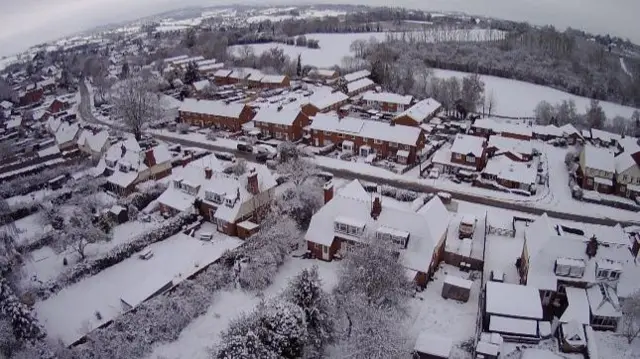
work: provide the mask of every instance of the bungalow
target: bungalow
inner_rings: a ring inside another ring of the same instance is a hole
[[[374,154],[378,157],[384,158],[395,156],[398,162],[402,164],[413,164],[418,160],[418,156],[425,144],[425,137],[421,130],[417,127],[397,125],[370,120],[366,120],[347,117],[343,118],[329,114],[319,114],[314,117],[312,124],[307,127],[313,146],[322,147],[332,144],[341,145],[343,151],[348,151],[360,156],[366,157]]]
[[[286,75],[264,75],[260,81],[259,86],[266,89],[284,88],[290,86],[290,78]]]
[[[428,98],[418,102],[398,115],[392,121],[397,124],[411,126],[419,126],[435,117],[442,108],[441,104],[432,98]]]
[[[484,138],[475,136],[458,134],[455,139],[450,149],[440,149],[434,156],[433,161],[434,165],[440,168],[443,173],[454,173],[459,170],[472,171],[479,171],[483,169],[486,163],[486,141]]]
[[[212,126],[226,129],[230,131],[240,131],[243,124],[248,122],[253,118],[254,114],[250,107],[243,104],[238,104],[232,103],[228,104],[223,101],[203,100],[199,100],[186,98],[179,109],[179,115],[182,122],[204,127]]]
[[[371,72],[367,70],[362,70],[354,72],[344,75],[343,78],[347,83],[357,81],[362,79],[367,78],[371,75]]]
[[[70,150],[77,146],[77,140],[80,134],[80,128],[77,123],[71,124],[66,122],[62,122],[55,132],[55,137],[56,143],[61,151]]]
[[[313,69],[309,72],[308,76],[314,79],[318,79],[322,81],[329,81],[337,79],[339,76],[338,72],[334,70],[328,69]]]
[[[120,195],[127,195],[133,191],[135,184],[143,182],[151,179],[155,180],[163,178],[171,174],[172,168],[172,157],[168,149],[165,145],[160,145],[145,151],[141,149],[139,145],[135,139],[131,138],[115,144],[110,147],[98,164],[97,169],[97,173],[101,170],[107,174],[107,185],[111,191]]]
[[[591,136],[591,141],[594,145],[598,145],[604,147],[616,146],[619,142],[620,138],[620,135],[597,129],[593,128],[590,130]]]
[[[367,107],[377,109],[386,112],[403,112],[406,107],[410,106],[414,98],[410,95],[401,95],[393,93],[368,91],[362,95],[362,102],[366,104]]]
[[[269,107],[259,110],[253,120],[255,127],[265,136],[275,137],[276,139],[288,141],[297,141],[303,137],[303,128],[309,124],[309,118],[298,106],[288,106],[284,107],[280,106],[278,107]]]
[[[543,306],[550,310],[564,322],[577,321],[583,324],[589,324],[598,329],[615,329],[619,315],[618,296],[625,297],[631,294],[640,287],[636,280],[638,272],[633,256],[630,252],[628,237],[619,224],[613,227],[598,227],[589,233],[583,228],[561,224],[553,224],[545,214],[527,227],[522,253],[519,262],[520,282],[539,291]],[[591,309],[586,309],[584,303],[588,300]],[[568,288],[581,288],[582,290],[570,290]],[[584,323],[588,315],[589,321]],[[584,292],[585,287],[587,300]]]
[[[517,139],[528,140],[533,139],[533,129],[525,123],[513,123],[507,120],[492,118],[488,118],[486,119],[477,119],[471,126],[471,133],[477,136],[482,136],[488,138],[489,136],[498,134],[504,137],[508,137]]]
[[[377,85],[373,81],[368,78],[362,78],[352,82],[348,82],[346,85],[346,94],[350,97],[352,97],[369,90],[373,89]]]
[[[536,192],[536,186],[538,174],[536,166],[531,164],[513,160],[509,157],[500,155],[500,156],[489,158],[484,169],[482,170],[481,177],[488,180],[492,180],[501,186],[506,188],[522,190],[532,194]]]
[[[580,154],[579,167],[577,173],[578,180],[582,188],[589,190],[594,190],[603,193],[613,193],[615,189],[613,182],[616,168],[613,153],[606,149],[595,147],[591,145],[586,145]]]
[[[616,183],[616,194],[629,198],[636,198],[640,197],[640,150],[633,153],[623,152],[615,157]]]
[[[94,158],[100,158],[104,152],[105,153],[109,146],[109,135],[107,131],[102,131],[95,133],[90,130],[83,130],[80,135],[77,142],[78,148],[83,152],[89,155]]]
[[[418,285],[425,286],[431,275],[436,269],[442,258],[448,223],[449,213],[436,195],[424,210],[416,212],[387,204],[377,192],[373,196],[365,191],[359,181],[354,180],[340,190],[333,197],[333,185],[325,185],[325,198],[328,202],[313,215],[305,237],[308,249],[314,257],[330,262],[341,251],[348,251],[349,246],[375,241],[398,253],[402,264]]]
[[[204,79],[199,81],[194,82],[191,84],[191,88],[194,94],[198,96],[202,94],[211,85],[209,80],[208,79]]]
[[[194,211],[198,213],[208,220],[216,224],[217,230],[228,235],[245,238],[256,230],[257,226],[263,218],[275,194],[276,181],[270,171],[263,165],[254,165],[245,173],[239,176],[224,173],[224,165],[215,156],[211,155],[189,163],[183,170],[179,178],[174,178],[170,186],[158,199],[162,213],[173,214],[185,211],[189,212]]]
[[[530,140],[523,140],[494,135],[490,135],[487,147],[486,147],[488,156],[491,157],[502,154],[514,161],[527,162],[532,160],[533,156],[533,148]]]
[[[542,140],[546,141],[558,138],[563,137],[563,129],[551,124],[546,126],[542,125],[533,125],[533,138]]]
[[[309,116],[314,116],[318,113],[325,113],[331,111],[338,111],[340,107],[347,103],[349,96],[339,91],[329,93],[317,93],[311,96],[308,103],[302,106],[302,111]]]

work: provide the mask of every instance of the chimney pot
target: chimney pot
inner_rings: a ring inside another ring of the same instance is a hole
[[[256,195],[259,193],[259,187],[257,173],[255,169],[256,168],[252,168],[247,178],[247,184],[248,190],[251,194]]]
[[[374,198],[371,210],[371,217],[376,221],[381,213],[382,209],[380,197],[377,193]]]
[[[212,169],[210,167],[206,167],[204,170],[205,174],[205,178],[207,179],[211,179],[212,175]]]
[[[332,181],[328,181],[323,187],[324,197],[324,202],[325,204],[329,202],[333,197],[334,193],[334,189]]]

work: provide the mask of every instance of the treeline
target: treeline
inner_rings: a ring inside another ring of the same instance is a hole
[[[430,67],[491,75],[519,80],[552,87],[577,95],[634,106],[640,106],[640,75],[631,76],[623,71],[619,57],[600,44],[580,36],[578,32],[570,30],[561,33],[550,27],[540,28],[527,27],[520,31],[507,34],[503,40],[486,42],[412,42],[396,37],[383,44],[375,43],[369,53],[375,53],[377,48],[384,47],[384,51],[390,51],[395,58],[410,53]],[[626,60],[627,66],[632,74],[640,74],[640,64],[636,61]]]

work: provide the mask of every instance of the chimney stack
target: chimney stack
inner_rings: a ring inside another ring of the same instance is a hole
[[[153,149],[152,149],[145,151],[145,163],[148,167],[152,167],[156,165],[156,160],[155,158]]]
[[[121,157],[125,157],[124,156],[126,153],[126,148],[124,144],[121,144]]]
[[[382,209],[381,201],[379,193],[375,193],[372,205],[371,212],[371,217],[375,220],[377,220],[381,213]]]
[[[212,169],[210,167],[206,167],[204,170],[205,175],[205,179],[207,179],[207,180],[212,178]]]
[[[586,253],[589,258],[590,259],[596,256],[598,250],[599,244],[595,235],[593,235],[587,244],[586,251]]]
[[[334,189],[332,181],[328,181],[323,187],[324,195],[324,203],[327,204],[333,197],[334,193]]]
[[[259,193],[259,187],[258,182],[257,171],[253,168],[252,168],[249,173],[247,179],[247,184],[248,190],[251,194],[256,195]]]

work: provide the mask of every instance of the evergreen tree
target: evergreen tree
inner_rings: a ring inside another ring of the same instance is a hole
[[[298,77],[301,77],[302,75],[301,55],[299,54],[297,59],[297,63],[296,72]]]
[[[29,308],[19,300],[5,279],[0,278],[0,313],[4,317],[8,318],[12,325],[15,338],[20,341],[30,341],[42,337],[43,333],[36,318],[32,314]]]
[[[286,299],[300,307],[304,311],[306,320],[308,336],[309,335],[307,347],[305,353],[307,357],[322,357],[324,347],[333,341],[334,321],[334,315],[328,294],[322,288],[322,283],[315,265],[312,269],[305,269],[290,281],[288,288],[284,294]]]
[[[198,65],[194,62],[193,61],[188,63],[187,68],[185,72],[184,79],[184,83],[189,85],[199,80],[199,76]]]
[[[125,79],[129,77],[130,73],[130,67],[127,61],[124,63],[123,63],[120,76],[123,79]]]

